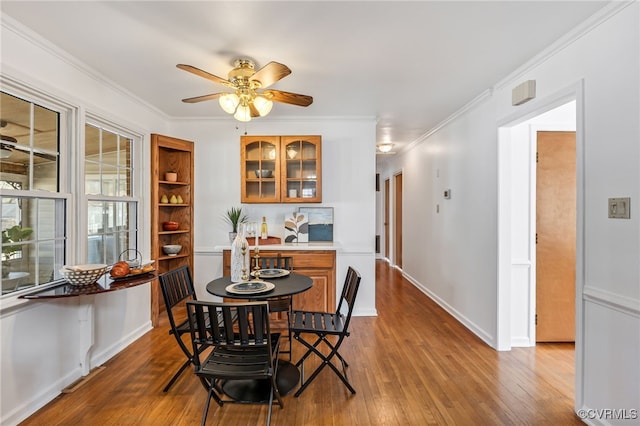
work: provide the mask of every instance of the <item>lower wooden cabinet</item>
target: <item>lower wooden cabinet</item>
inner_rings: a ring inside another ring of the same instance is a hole
[[[260,249],[260,256],[292,256],[294,272],[306,275],[312,278],[313,282],[312,288],[293,297],[293,309],[334,312],[336,308],[336,254],[334,250],[266,250]],[[230,250],[223,250],[223,274],[226,276],[230,275]]]

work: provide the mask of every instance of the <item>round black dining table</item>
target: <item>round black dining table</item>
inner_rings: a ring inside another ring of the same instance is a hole
[[[260,277],[260,280],[274,284],[274,289],[268,292],[252,294],[242,293],[230,293],[226,289],[229,285],[233,284],[229,276],[221,277],[210,281],[206,286],[207,292],[213,295],[225,298],[248,300],[265,300],[298,294],[310,289],[313,285],[313,280],[306,275],[290,272],[287,276],[270,278]],[[259,402],[269,401],[270,385],[268,380],[227,380],[222,387],[223,391],[230,397],[238,401]],[[278,363],[278,369],[276,380],[279,393],[283,396],[291,392],[299,384],[300,373],[297,367],[289,361],[280,359]]]
[[[313,283],[312,279],[305,275],[292,272],[287,275],[282,277],[272,278],[259,277],[261,281],[265,281],[274,284],[274,289],[268,292],[255,294],[249,293],[229,293],[226,289],[229,285],[234,284],[229,276],[218,278],[208,283],[206,287],[207,292],[220,297],[248,300],[267,300],[271,298],[276,298],[293,295],[304,292],[312,287]]]

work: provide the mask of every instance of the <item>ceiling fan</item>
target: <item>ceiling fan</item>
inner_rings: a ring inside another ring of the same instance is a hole
[[[8,159],[12,154],[14,150],[22,152],[28,154],[32,152],[34,156],[42,158],[46,160],[53,161],[57,161],[57,155],[50,154],[37,151],[39,150],[32,150],[25,146],[20,145],[15,137],[2,134],[0,134],[0,158],[4,159]],[[0,120],[0,128],[6,127],[8,123],[4,120]]]
[[[188,98],[181,100],[186,103],[194,103],[211,100],[218,99],[221,107],[226,113],[233,114],[238,121],[248,122],[255,117],[266,116],[271,110],[274,101],[305,107],[310,105],[314,99],[310,96],[270,89],[264,90],[292,72],[286,65],[276,62],[270,62],[256,71],[254,62],[248,59],[235,59],[234,67],[228,74],[228,79],[222,78],[190,65],[182,64],[177,64],[178,68],[194,74],[229,88],[233,92],[223,92]]]

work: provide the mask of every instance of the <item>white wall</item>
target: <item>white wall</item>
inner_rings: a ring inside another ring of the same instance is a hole
[[[0,303],[0,423],[4,425],[16,424],[58,395],[61,390],[81,377],[84,368],[93,368],[103,363],[150,329],[150,297],[149,284],[107,294],[36,302],[16,299],[15,296],[3,297]],[[166,119],[160,114],[104,80],[99,75],[2,15],[1,40],[1,75],[3,91],[15,86],[24,86],[67,105],[77,111],[95,114],[145,136],[140,152],[146,156],[137,159],[137,166],[143,168],[141,190],[144,195],[149,193],[148,170],[149,135],[151,131],[162,132],[166,131]],[[139,236],[144,256],[149,256],[148,229],[142,228]],[[146,200],[142,199],[139,206],[143,213],[143,223],[148,223],[150,210]],[[83,254],[72,249],[70,263],[82,258]],[[83,338],[93,342],[87,358]],[[82,200],[74,198],[69,208],[73,211]],[[96,321],[93,330],[84,327],[90,319]],[[78,224],[73,219],[70,224],[72,228]],[[71,241],[75,237],[71,230]]]
[[[511,107],[511,89],[524,80],[537,80],[537,98],[532,105],[584,81],[584,128],[576,129],[584,138],[584,198],[578,207],[584,219],[578,251],[582,256],[578,287],[581,305],[577,319],[577,329],[581,334],[576,352],[577,366],[576,406],[597,409],[639,409],[640,402],[640,215],[632,213],[631,220],[607,219],[607,197],[629,196],[633,206],[640,201],[639,58],[638,1],[630,4],[616,3],[609,8],[610,16],[603,14],[566,37],[487,92],[401,155],[390,157],[381,172],[385,178],[398,170],[404,170],[405,199],[403,247],[404,275],[436,300],[489,344],[496,347],[497,327],[498,236],[496,227],[498,215],[497,180],[498,161],[497,148],[498,123],[518,115],[519,107]],[[452,189],[451,200],[443,200],[442,191]],[[602,423],[617,423],[609,419],[597,419]],[[440,213],[434,211],[439,203]]]

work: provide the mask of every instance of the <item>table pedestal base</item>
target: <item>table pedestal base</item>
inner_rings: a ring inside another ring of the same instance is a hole
[[[237,401],[256,402],[269,402],[270,380],[262,379],[264,380],[226,380],[222,386],[222,389],[226,395]],[[300,377],[300,373],[297,367],[293,364],[284,360],[278,360],[278,371],[276,379],[276,383],[281,396],[285,396],[295,389],[299,382]]]

